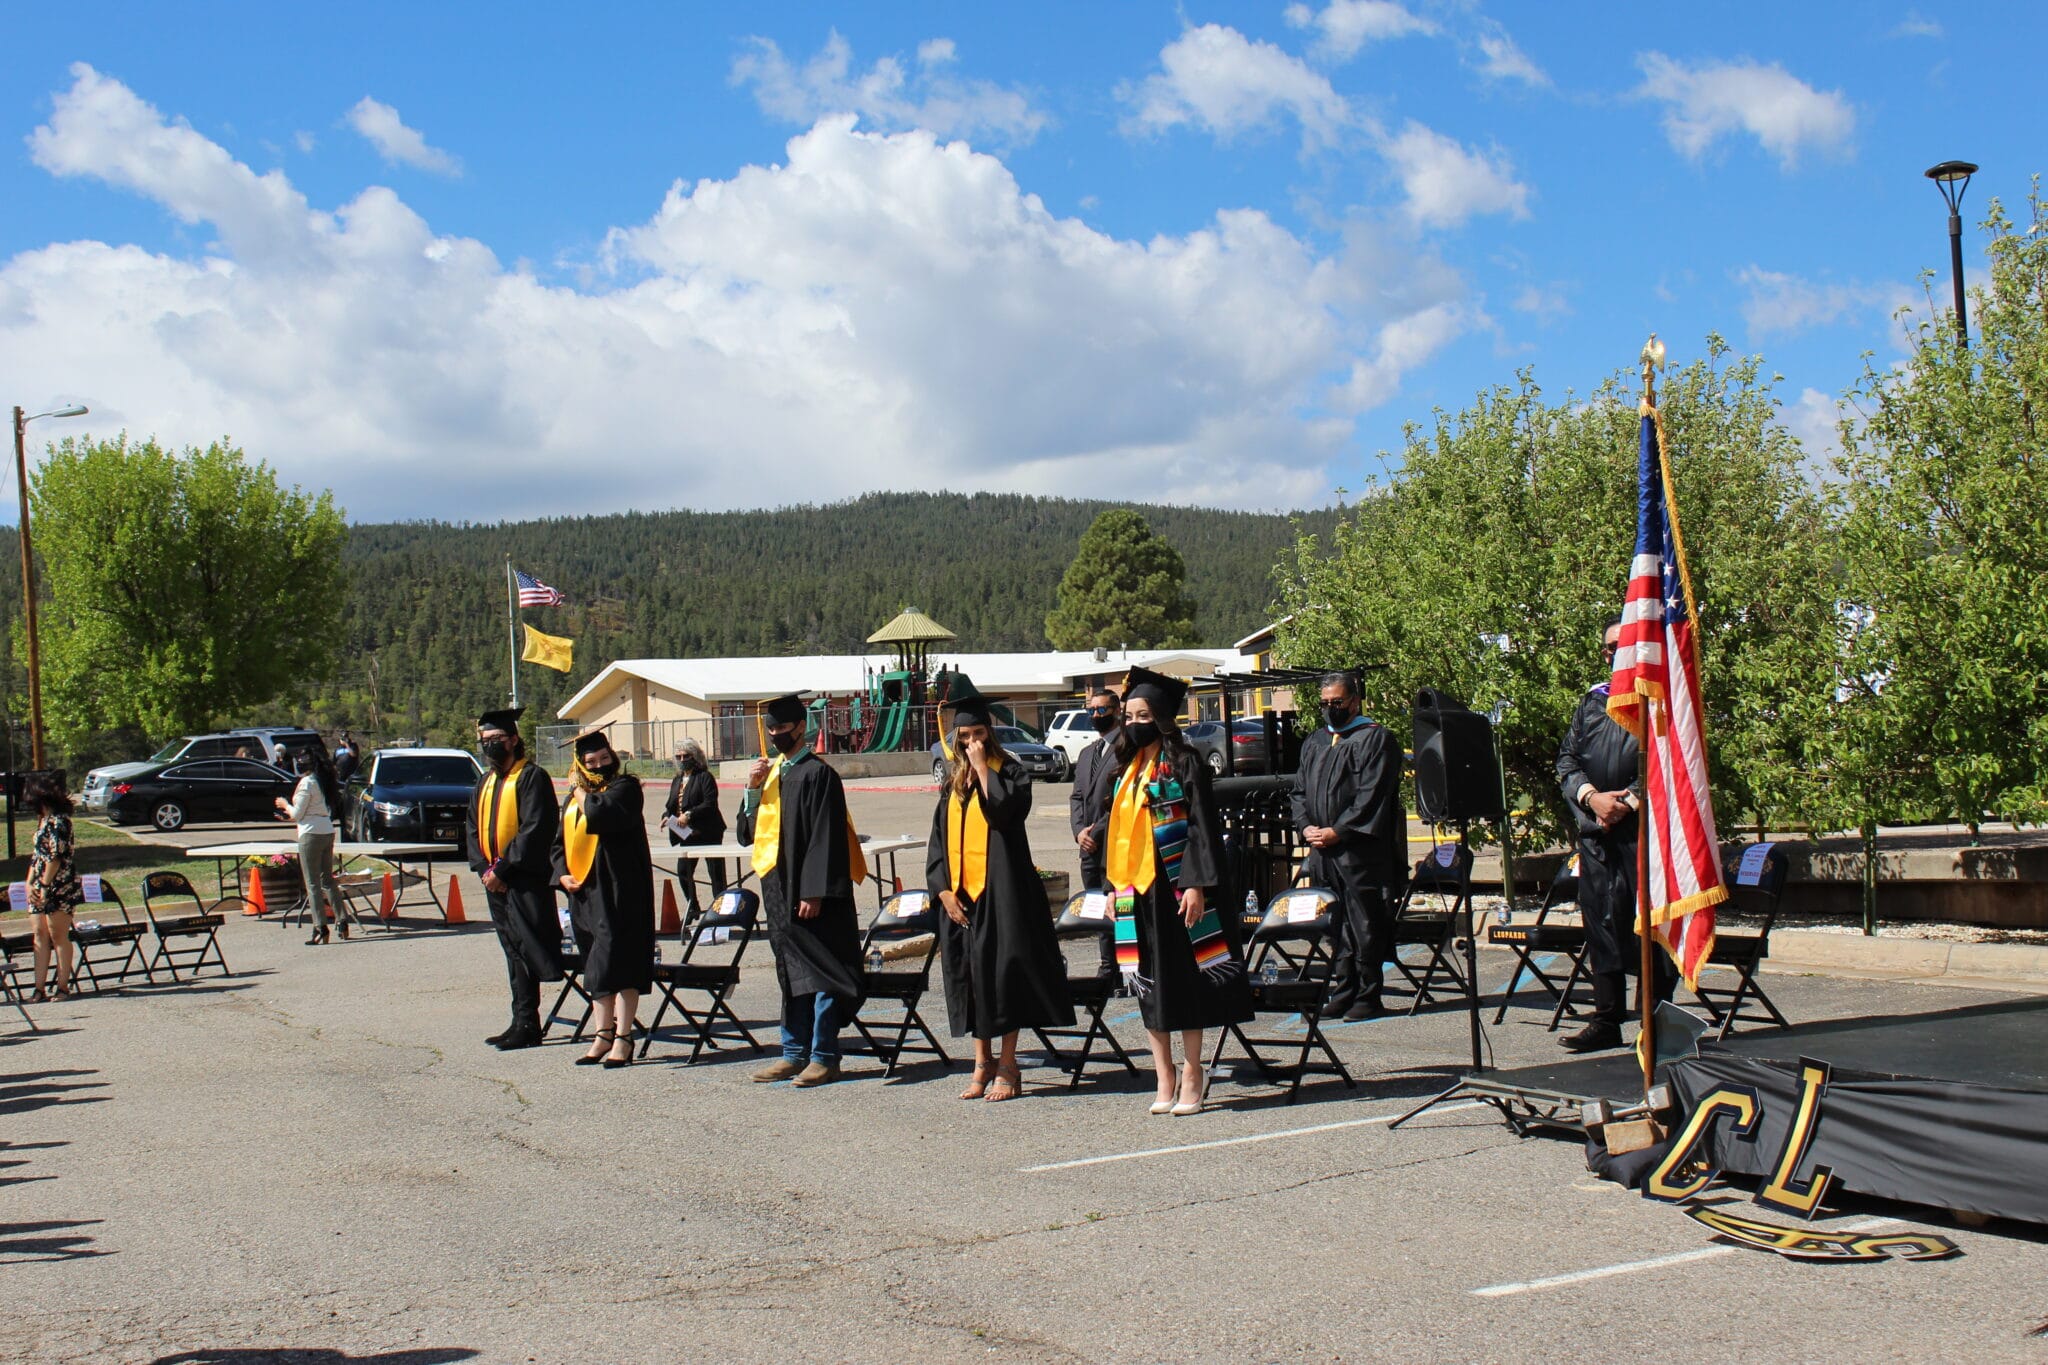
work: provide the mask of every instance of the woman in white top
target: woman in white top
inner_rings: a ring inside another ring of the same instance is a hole
[[[335,828],[332,812],[338,807],[339,785],[332,762],[322,746],[300,750],[293,762],[300,777],[290,801],[280,797],[275,801],[280,818],[296,821],[298,853],[314,930],[307,946],[329,942],[329,918],[337,922],[343,941],[349,937],[348,924],[340,909],[334,862]]]

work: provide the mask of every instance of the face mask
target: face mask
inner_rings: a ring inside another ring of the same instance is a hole
[[[617,775],[620,769],[616,760],[611,763],[598,767],[594,767],[589,770],[602,781],[608,782]]]
[[[800,746],[800,736],[795,729],[784,731],[771,732],[768,737],[772,745],[782,754],[786,756],[793,752]]]
[[[480,746],[483,756],[494,766],[502,766],[511,758],[511,746],[509,740],[499,738],[484,740]]]
[[[1089,721],[1097,734],[1106,734],[1116,728],[1120,722],[1119,716],[1114,713],[1092,714]]]
[[[1325,722],[1332,731],[1340,730],[1352,720],[1356,714],[1349,706],[1337,705],[1324,705],[1323,712]]]
[[[1148,721],[1127,724],[1123,729],[1135,747],[1142,749],[1158,742],[1161,733],[1156,723]]]

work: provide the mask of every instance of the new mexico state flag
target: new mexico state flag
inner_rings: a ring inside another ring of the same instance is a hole
[[[572,656],[573,640],[568,637],[556,637],[541,632],[522,622],[524,645],[522,660],[539,664],[566,673],[572,670]]]

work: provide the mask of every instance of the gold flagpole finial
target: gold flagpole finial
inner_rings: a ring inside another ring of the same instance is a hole
[[[1664,345],[1653,332],[1641,351],[1643,394],[1643,401],[1646,406],[1654,408],[1656,403],[1655,384],[1655,371],[1664,367],[1666,352]]]

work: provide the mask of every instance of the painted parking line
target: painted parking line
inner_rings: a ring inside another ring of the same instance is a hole
[[[1473,1289],[1468,1292],[1480,1297],[1501,1297],[1568,1286],[1579,1283],[1691,1263],[1733,1254],[1752,1248],[1719,1245],[1701,1249],[1544,1277],[1527,1281],[1498,1284]],[[1860,1233],[1877,1231],[1900,1224],[1902,1220],[1885,1217],[1860,1219],[1829,1230],[1841,1232]]]
[[[1039,1173],[1107,1164],[1230,1146],[1265,1142],[1338,1130],[1389,1123],[1401,1117],[1401,1113],[1389,1113],[1364,1118],[1327,1123],[1286,1130],[1069,1160],[1018,1168],[1019,1173]],[[1435,1107],[1431,1112],[1440,1114],[1462,1109],[1485,1107],[1486,1101],[1472,1101]]]

